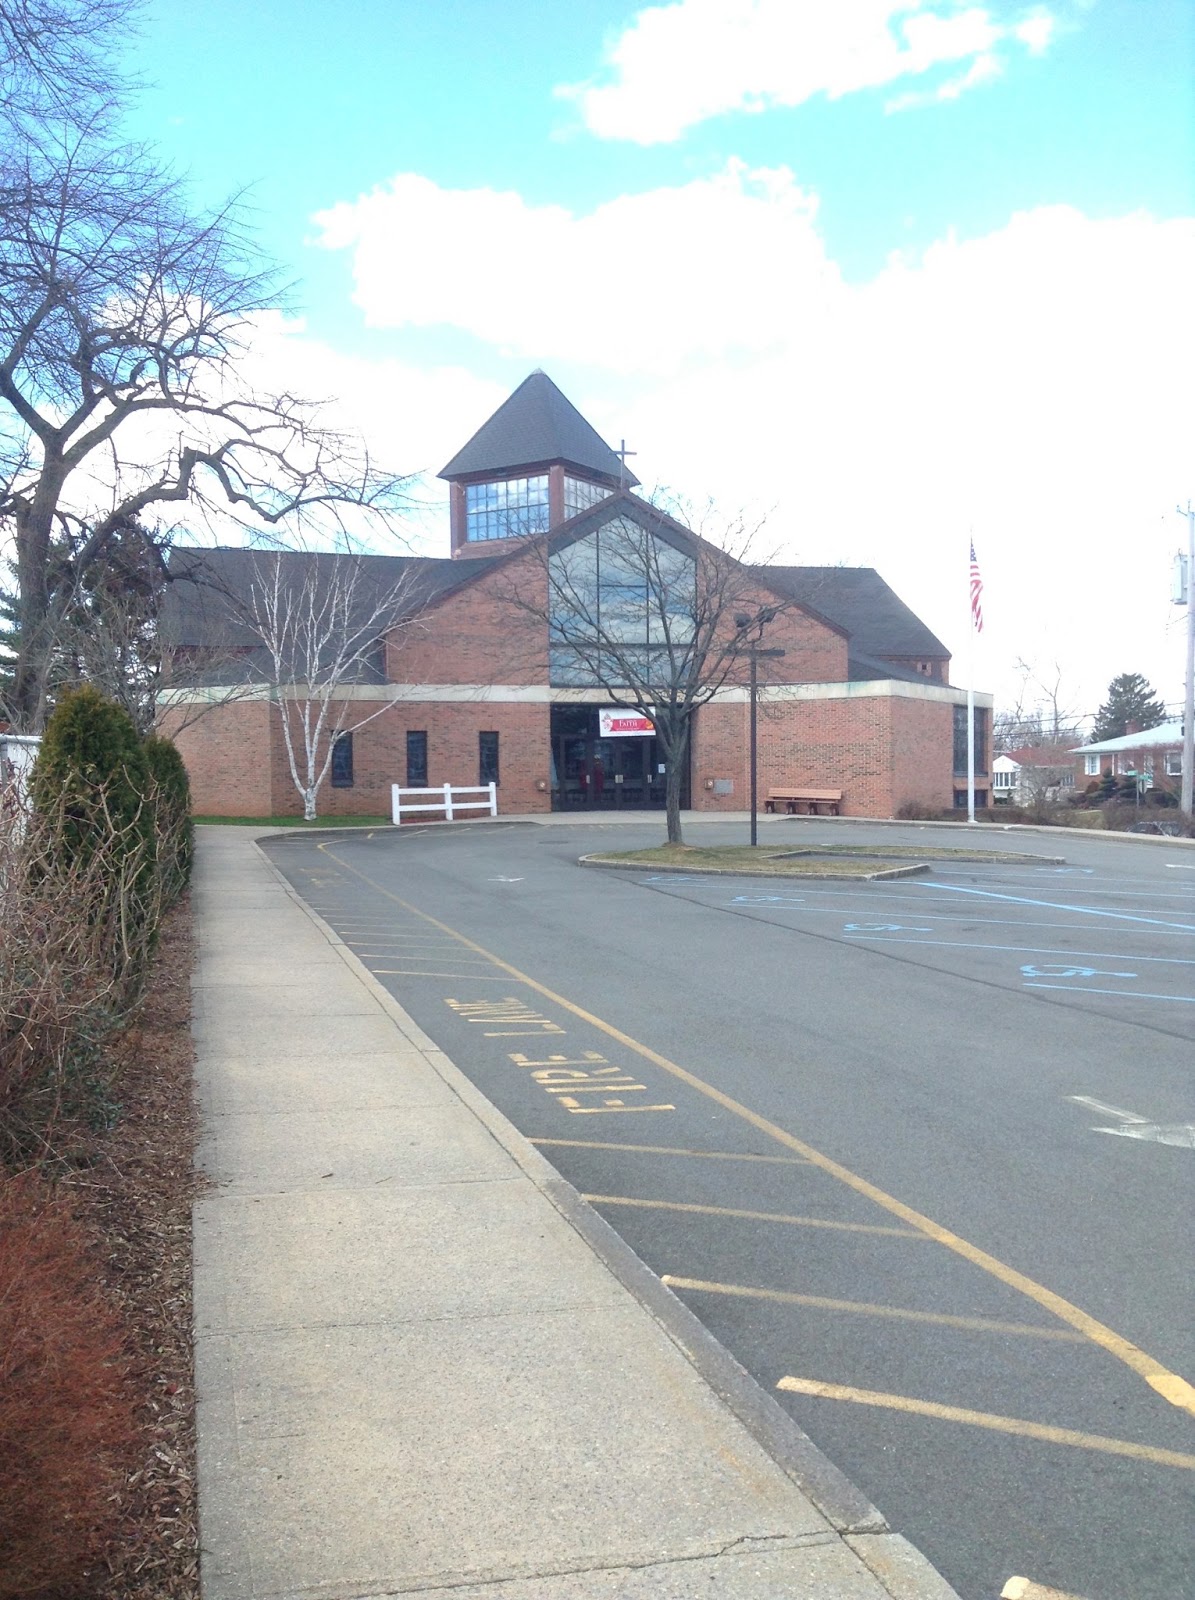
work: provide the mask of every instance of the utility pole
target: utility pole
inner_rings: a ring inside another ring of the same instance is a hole
[[[1193,814],[1193,779],[1195,775],[1195,508],[1189,499],[1185,510],[1180,506],[1176,508],[1179,515],[1185,517],[1187,524],[1186,581],[1185,585],[1186,607],[1186,660],[1181,789],[1181,807],[1188,817]]]

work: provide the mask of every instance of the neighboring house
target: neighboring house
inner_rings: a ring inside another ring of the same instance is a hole
[[[611,725],[609,696],[585,682],[549,639],[549,627],[511,605],[512,593],[547,596],[547,563],[569,550],[601,549],[602,528],[624,518],[668,545],[669,560],[692,560],[702,541],[632,493],[637,481],[545,374],[533,373],[450,462],[451,557],[369,557],[368,582],[384,590],[405,578],[404,611],[344,692],[355,712],[385,711],[343,741],[320,809],[330,814],[387,814],[390,785],[474,784],[496,778],[504,813],[663,805],[663,761],[651,728],[631,734]],[[949,652],[872,569],[750,565],[741,579],[761,606],[779,604],[763,643],[785,654],[761,665],[766,691],[759,721],[759,789],[792,785],[842,789],[846,815],[888,817],[906,802],[945,808],[966,806],[967,692],[948,684]],[[263,558],[247,550],[176,551],[179,567],[168,591],[162,631],[177,668],[176,686],[163,697],[163,726],[178,737],[199,814],[270,815],[299,809],[282,750],[278,689],[267,682],[264,654],[238,603]],[[747,667],[694,719],[683,803],[702,811],[742,810],[749,792]],[[991,761],[991,696],[976,697],[977,802],[987,804]],[[333,570],[338,556],[286,553],[267,558],[282,563],[290,581]],[[610,603],[641,617],[643,608],[612,569]]]
[[[992,794],[995,803],[1007,803],[1026,807],[1056,798],[1073,789],[1074,781],[1073,747],[1068,744],[1025,747],[995,756],[992,765]]]
[[[1071,751],[1071,757],[1074,762],[1074,782],[1081,790],[1107,774],[1118,776],[1138,775],[1145,790],[1156,787],[1179,792],[1182,776],[1183,722],[1179,719],[1145,730],[1137,730],[1116,738],[1087,744]]]

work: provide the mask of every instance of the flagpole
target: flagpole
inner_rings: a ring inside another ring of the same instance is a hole
[[[969,628],[970,637],[969,647],[967,706],[967,778],[968,800],[968,820],[970,824],[976,824],[975,785],[974,709],[975,642],[974,637],[974,628],[972,624]]]
[[[970,541],[969,591],[970,613],[968,620],[969,649],[968,657],[967,720],[967,784],[969,824],[976,824],[975,787],[975,684],[976,635],[982,628],[982,583],[977,562],[972,534]]]

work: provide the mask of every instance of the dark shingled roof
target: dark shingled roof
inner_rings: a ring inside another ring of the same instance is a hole
[[[558,461],[617,486],[620,481],[632,487],[640,483],[546,374],[536,370],[510,396],[441,471],[439,477],[451,480],[479,475],[500,475]]]
[[[848,681],[855,682],[878,680],[892,680],[925,684],[928,680],[926,675],[915,669],[898,665],[890,660],[879,660],[858,649],[853,642],[848,647]]]
[[[207,549],[176,547],[169,558],[172,577],[164,598],[161,622],[163,644],[169,649],[213,652],[208,682],[259,680],[268,676],[268,656],[245,615],[245,601],[256,578],[274,562],[282,563],[284,583],[300,587],[311,571],[330,574],[334,564],[350,558],[326,553],[263,551],[239,547]],[[849,636],[848,676],[851,681],[886,679],[925,683],[924,675],[892,658],[949,659],[948,651],[896,595],[873,568],[754,566],[749,570],[777,594],[795,602]],[[396,596],[392,621],[410,617],[509,558],[509,551],[465,561],[441,558],[365,555],[358,558],[357,588],[362,613],[366,618],[392,591]],[[665,538],[670,530],[684,543],[698,536],[632,496],[616,496],[577,515],[553,535],[553,541],[580,536],[613,513],[648,511]],[[363,664],[356,676],[358,682],[384,683],[381,657]]]
[[[163,644],[170,650],[215,652],[210,681],[258,679],[267,676],[269,657],[249,619],[247,603],[253,584],[271,576],[273,563],[280,563],[282,584],[298,593],[313,571],[329,580],[334,565],[352,559],[358,564],[353,601],[364,622],[382,606],[391,624],[412,616],[453,589],[476,579],[502,557],[480,558],[467,562],[435,558],[364,555],[350,558],[342,554],[264,550],[239,547],[194,548],[176,547],[169,557],[170,582],[164,595],[160,623]],[[363,664],[355,675],[356,682],[386,682],[380,658]]]
[[[859,658],[860,667],[895,657],[949,660],[949,651],[883,580],[874,568],[783,566],[766,565],[753,568],[773,590],[807,606],[847,630],[852,640],[851,659]],[[858,675],[869,678],[878,674],[865,670]],[[910,675],[924,682],[924,676],[914,673]]]

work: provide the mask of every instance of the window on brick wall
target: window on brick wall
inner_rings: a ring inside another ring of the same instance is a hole
[[[330,774],[332,786],[341,788],[352,787],[354,783],[353,760],[353,733],[338,734],[334,739],[332,748]]]
[[[406,788],[420,788],[428,786],[428,738],[426,730],[409,730],[406,735]]]
[[[968,764],[967,737],[967,709],[965,705],[954,705],[953,710],[953,769],[956,774],[966,772]],[[984,707],[975,707],[974,712],[975,773],[987,775],[987,752],[988,710]]]
[[[497,731],[483,731],[478,734],[479,744],[479,783],[483,785],[499,784],[499,735]]]

